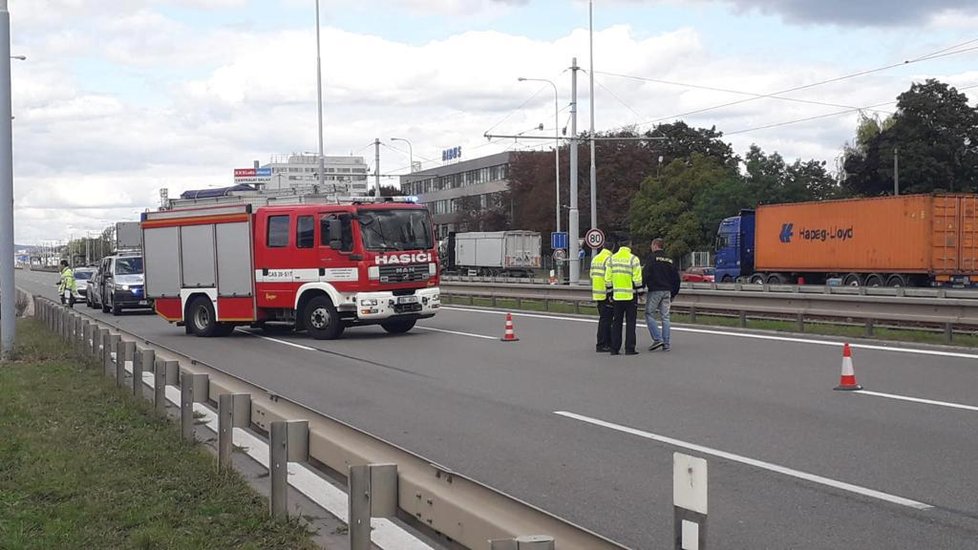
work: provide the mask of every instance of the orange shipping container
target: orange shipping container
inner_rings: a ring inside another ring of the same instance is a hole
[[[938,280],[945,280],[952,275],[978,275],[978,195],[947,194],[943,195],[914,195],[759,206],[756,211],[756,247],[755,270],[760,272],[887,273],[911,273],[930,274]]]

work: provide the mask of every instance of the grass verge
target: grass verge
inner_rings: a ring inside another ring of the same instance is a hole
[[[573,303],[552,301],[548,310],[545,302],[541,300],[533,300],[497,299],[494,305],[491,299],[477,298],[470,302],[468,297],[455,297],[442,295],[442,301],[448,304],[483,306],[517,310],[546,312],[567,314],[576,313],[591,315],[597,315],[595,308],[589,305],[581,305],[578,312]],[[872,339],[905,342],[944,345],[943,332],[885,327],[876,327]],[[864,326],[860,325],[833,324],[814,322],[805,322],[805,334],[854,338],[866,338]],[[708,326],[739,328],[739,318],[733,317],[698,314],[694,324],[689,315],[675,312],[670,316],[673,323]],[[763,319],[748,319],[746,328],[751,329],[797,333],[797,329],[795,321],[787,321]],[[978,347],[978,333],[954,333],[952,345],[968,347]],[[641,321],[642,312],[638,313]]]
[[[35,320],[18,321],[17,361],[0,364],[0,548],[316,548],[305,528],[294,521],[277,523],[267,516],[267,500],[255,493],[237,473],[218,473],[214,458],[201,449],[183,443],[175,424],[154,414],[149,406],[116,389],[95,365],[67,351],[61,341]]]

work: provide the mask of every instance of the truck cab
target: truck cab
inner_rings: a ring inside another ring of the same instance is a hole
[[[388,332],[397,333],[409,331],[417,320],[433,316],[440,305],[437,246],[431,227],[429,214],[424,207],[399,203],[267,207],[258,209],[255,218],[255,278],[260,320],[293,320],[298,328],[333,339],[347,326],[379,324]]]
[[[715,249],[716,255],[716,265],[715,282],[734,282],[743,277],[749,276],[753,273],[754,267],[755,214],[753,210],[745,209],[737,216],[727,218],[722,221],[718,229]]]

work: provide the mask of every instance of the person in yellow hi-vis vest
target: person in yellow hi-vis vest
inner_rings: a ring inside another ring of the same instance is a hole
[[[641,261],[631,252],[631,239],[625,238],[620,243],[619,249],[610,257],[606,274],[606,279],[611,282],[612,292],[613,315],[610,351],[610,355],[618,355],[622,345],[622,325],[625,321],[625,355],[636,355],[636,331],[637,297],[638,290],[643,286]]]
[[[592,260],[589,273],[592,285],[592,299],[596,305],[599,316],[596,339],[596,352],[610,352],[611,328],[613,316],[613,306],[610,299],[611,287],[610,279],[605,277],[614,245],[606,241],[603,247]]]

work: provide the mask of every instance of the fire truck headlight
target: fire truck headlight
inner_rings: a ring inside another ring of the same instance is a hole
[[[435,263],[429,263],[428,266],[429,271],[429,275],[433,276],[437,274],[437,267]]]
[[[361,306],[376,306],[378,302],[377,301],[376,299],[366,299],[361,301]]]
[[[440,294],[434,294],[431,298],[432,302],[436,302],[440,301]]]
[[[122,285],[121,288],[124,291],[128,291],[130,289],[129,285]]]
[[[367,272],[368,270],[368,279],[373,280],[378,280],[380,277],[380,273],[379,266],[369,266]]]

